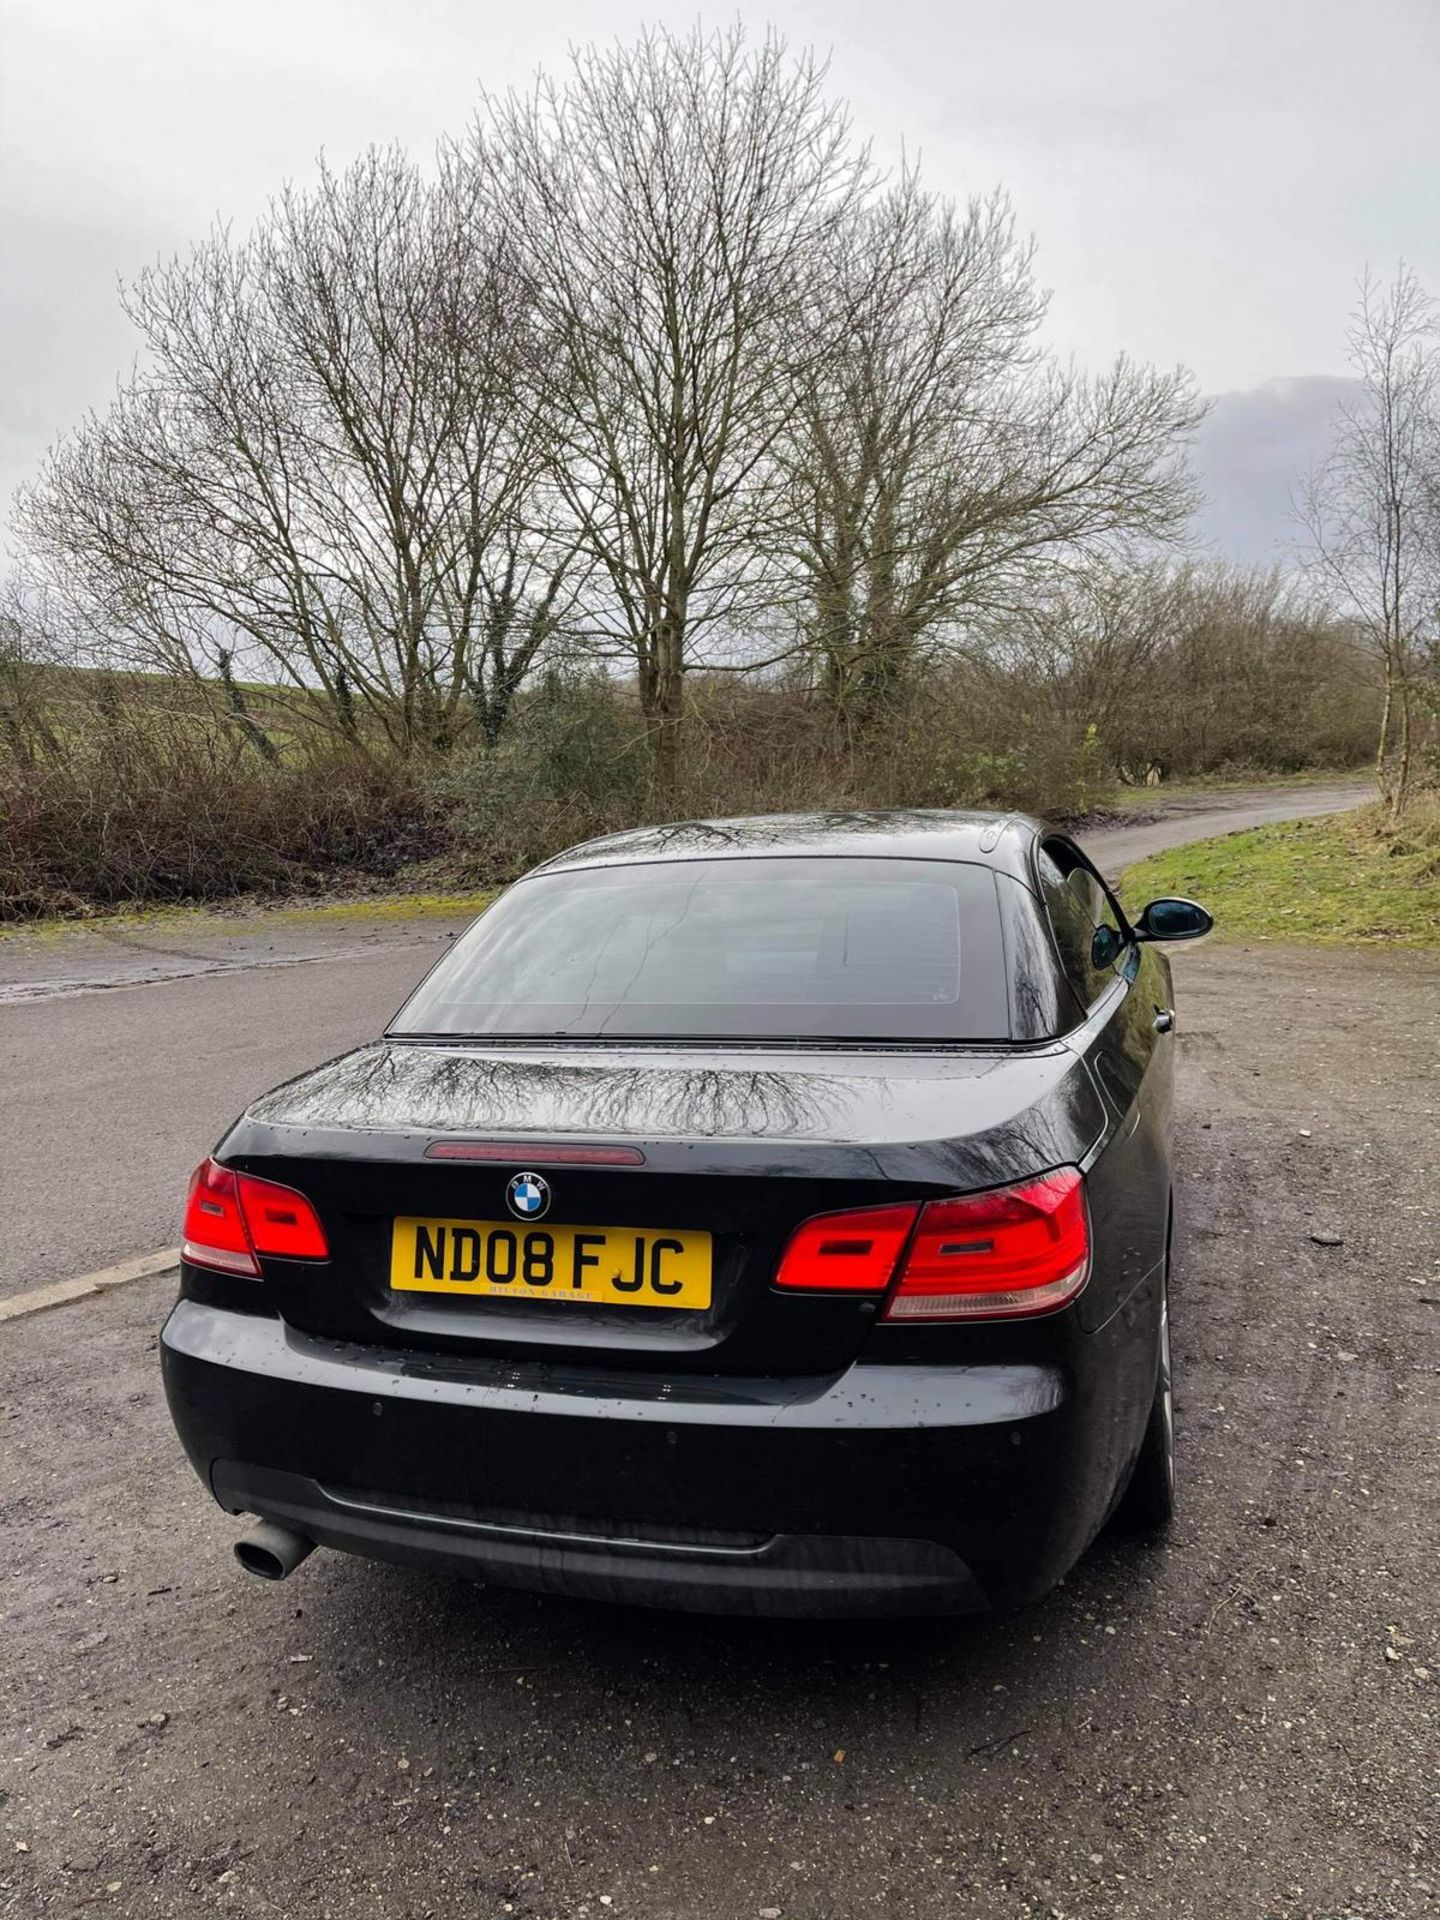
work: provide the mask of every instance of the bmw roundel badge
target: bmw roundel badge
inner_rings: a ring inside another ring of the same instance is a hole
[[[508,1207],[516,1217],[525,1220],[539,1219],[548,1211],[551,1197],[549,1185],[542,1177],[532,1172],[522,1172],[513,1176],[508,1184],[506,1196]]]

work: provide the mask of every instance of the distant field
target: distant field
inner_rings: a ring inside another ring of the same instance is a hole
[[[109,731],[119,722],[129,726],[213,726],[219,717],[236,715],[233,693],[216,677],[170,675],[123,669],[37,663],[31,670],[39,701],[55,734],[68,745],[80,735]],[[231,683],[245,713],[266,730],[282,753],[291,747],[297,729],[334,709],[323,690],[237,679]]]
[[[1338,780],[1363,778],[1369,768],[1368,761],[1362,765],[1353,764],[1308,768],[1301,771],[1277,773],[1261,768],[1188,780],[1167,781],[1158,785],[1119,785],[1105,803],[1114,810],[1144,812],[1154,808],[1166,809],[1178,803],[1224,798],[1229,793],[1249,793],[1261,787],[1285,790],[1331,785]]]

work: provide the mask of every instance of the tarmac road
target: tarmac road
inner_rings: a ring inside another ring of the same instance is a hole
[[[249,1101],[269,1087],[378,1033],[464,920],[340,922],[279,913],[245,919],[201,914],[118,931],[101,923],[42,941],[22,933],[0,941],[0,1098],[5,1150],[0,1159],[0,1296],[50,1284],[174,1244],[185,1182],[193,1166]],[[1085,835],[1086,846],[1109,871],[1167,846],[1268,821],[1354,807],[1369,793],[1353,782],[1229,794],[1221,807],[1211,797],[1156,800],[1164,819]]]
[[[1440,1318],[1440,954],[1376,955],[1203,947],[1179,951],[1181,1223],[1175,1292],[1181,1518],[1166,1547],[1100,1542],[1056,1595],[1010,1618],[868,1627],[724,1622],[540,1600],[317,1554],[283,1587],[247,1580],[229,1558],[236,1525],[212,1506],[180,1454],[162,1404],[154,1344],[174,1283],[157,1278],[0,1328],[0,1510],[7,1609],[0,1666],[0,1914],[415,1920],[850,1920],[1418,1920],[1437,1911],[1437,1365]],[[171,1007],[171,988],[72,1003]]]

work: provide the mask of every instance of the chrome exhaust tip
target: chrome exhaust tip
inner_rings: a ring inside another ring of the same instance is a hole
[[[315,1548],[315,1541],[282,1525],[269,1521],[262,1521],[234,1544],[234,1554],[240,1566],[258,1578],[277,1582],[287,1578]]]

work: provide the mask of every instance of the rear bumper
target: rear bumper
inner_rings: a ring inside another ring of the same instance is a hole
[[[223,1506],[281,1522],[323,1545],[396,1564],[443,1571],[490,1583],[584,1598],[698,1611],[780,1616],[852,1616],[983,1611],[986,1600],[957,1554],[935,1542],[821,1535],[775,1535],[754,1545],[718,1547],[611,1538],[443,1516],[339,1493],[308,1477],[219,1461],[212,1470],[212,1485]]]
[[[1104,1406],[1056,1366],[855,1365],[835,1379],[614,1378],[493,1362],[463,1365],[308,1338],[275,1319],[182,1300],[169,1318],[162,1345],[167,1400],[192,1464],[223,1507],[281,1521],[333,1548],[537,1590],[705,1611],[843,1615],[964,1612],[1031,1599],[1064,1575],[1102,1522],[1113,1491]]]

